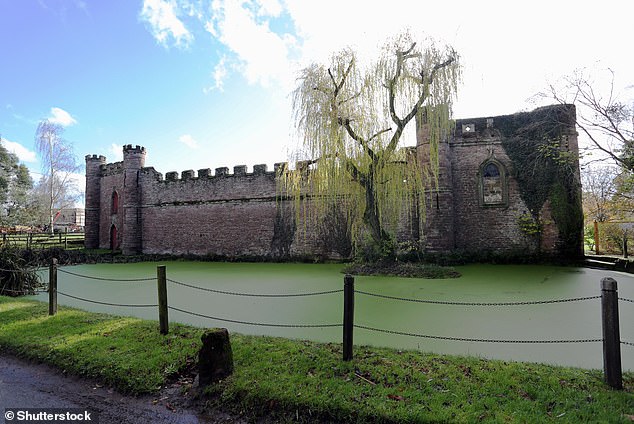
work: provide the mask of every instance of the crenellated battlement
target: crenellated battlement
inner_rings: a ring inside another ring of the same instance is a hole
[[[100,170],[103,176],[117,174],[123,172],[124,168],[124,165],[122,161],[118,162],[117,162],[105,164],[101,165]]]
[[[147,152],[146,151],[145,147],[137,145],[135,146],[129,144],[123,146],[123,152],[124,154],[129,153],[141,153],[145,154]]]
[[[166,172],[164,180],[160,173],[157,173],[160,181],[169,182],[215,179],[226,178],[236,178],[260,176],[265,176],[274,177],[280,170],[288,166],[287,162],[275,163],[273,171],[268,171],[267,164],[258,164],[253,166],[253,171],[249,173],[246,165],[237,165],[233,167],[233,172],[231,173],[229,167],[221,167],[217,168],[213,171],[209,168],[200,169],[196,171],[192,170],[185,170],[180,173],[176,171]]]
[[[94,155],[86,155],[85,158],[86,162],[91,161],[101,162],[105,163],[106,159],[106,157],[102,155],[92,154]]]

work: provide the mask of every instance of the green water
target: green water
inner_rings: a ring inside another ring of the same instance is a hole
[[[600,298],[578,302],[540,305],[481,307],[425,304],[377,298],[356,293],[355,324],[364,326],[407,333],[464,338],[515,340],[601,339]],[[459,279],[434,280],[381,277],[356,277],[356,290],[398,297],[456,302],[509,302],[546,300],[600,295],[600,279],[608,276],[617,279],[620,297],[634,299],[634,276],[623,273],[569,267],[519,265],[470,265],[456,268],[463,274]],[[192,285],[224,291],[267,294],[338,290],[344,288],[340,265],[308,264],[277,264],[166,262],[168,279]],[[235,296],[206,292],[168,282],[169,306],[200,314],[231,320],[270,324],[336,324],[342,321],[343,293],[318,296],[282,298]],[[491,343],[438,340],[355,329],[354,341],[358,346],[363,344],[522,361],[542,362],[591,368],[603,368],[601,342],[541,344]],[[85,265],[61,268],[58,278],[59,292],[102,302],[128,304],[157,304],[156,282],[113,282],[82,278],[67,274],[63,270],[84,275],[116,279],[155,278],[157,263]],[[170,310],[170,321],[209,327],[225,327],[234,332],[249,334],[262,334],[329,342],[341,342],[341,328],[279,328],[218,321]],[[131,308],[93,304],[59,295],[58,303],[95,311],[157,319],[156,308]],[[621,340],[634,343],[634,303],[620,301]],[[623,370],[634,370],[634,346],[622,345]],[[39,298],[46,300],[46,293]]]

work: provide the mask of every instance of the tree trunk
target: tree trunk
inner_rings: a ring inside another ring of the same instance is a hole
[[[394,254],[393,247],[389,245],[390,236],[383,228],[380,217],[379,207],[374,189],[374,178],[370,175],[368,183],[365,188],[365,192],[366,202],[364,214],[364,222],[368,228],[373,242],[380,253],[381,257],[380,260],[393,259]]]
[[[54,217],[53,213],[54,203],[54,183],[55,171],[53,159],[53,140],[49,138],[50,156],[50,162],[51,160],[50,169],[50,207],[49,211],[50,219],[49,223],[51,228],[49,230],[51,235],[55,234],[54,233]]]

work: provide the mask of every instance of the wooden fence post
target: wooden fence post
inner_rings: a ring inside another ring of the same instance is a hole
[[[166,277],[166,266],[160,264],[157,268],[158,298],[159,322],[160,334],[168,334],[169,329],[168,308],[167,290]]]
[[[58,261],[56,258],[52,258],[49,268],[49,315],[51,316],[57,314],[57,267]]]
[[[622,374],[618,305],[618,294],[617,283],[613,278],[608,277],[601,279],[602,296],[601,294],[602,314],[603,344],[604,376],[605,380],[610,387],[620,390],[623,388],[622,383]]]
[[[594,224],[594,230],[595,250],[595,254],[598,255],[600,254],[599,239],[599,226],[597,221],[595,219]]]
[[[353,340],[354,318],[354,277],[350,275],[346,275],[344,278],[344,296],[343,327],[343,360],[348,361],[353,359]]]

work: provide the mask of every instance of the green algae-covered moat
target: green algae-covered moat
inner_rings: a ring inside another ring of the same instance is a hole
[[[634,345],[634,324],[634,276],[616,272],[581,268],[535,265],[491,265],[478,264],[458,267],[461,278],[432,280],[388,277],[355,277],[355,325],[354,340],[355,345],[371,345],[510,360],[539,362],[588,368],[602,368],[602,342],[589,340],[602,339],[600,299],[518,305],[452,305],[443,302],[486,304],[546,301],[601,296],[600,282],[603,277],[611,277],[618,281],[620,318],[621,346],[623,370],[634,370]],[[60,267],[58,274],[58,303],[93,311],[158,320],[157,307],[112,306],[92,303],[67,296],[120,305],[157,305],[157,265],[166,265],[170,321],[206,327],[225,327],[235,333],[270,335],[298,339],[340,343],[342,339],[341,325],[343,313],[343,284],[342,265],[331,264],[214,263],[177,261],[161,263],[105,264]],[[518,341],[557,341],[557,343],[501,343],[448,340],[442,338]],[[296,295],[306,293],[314,295],[281,297],[271,295]],[[48,294],[37,295],[46,302]],[[421,303],[414,300],[432,301],[438,303]],[[48,273],[42,272],[43,280],[47,281]]]

